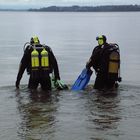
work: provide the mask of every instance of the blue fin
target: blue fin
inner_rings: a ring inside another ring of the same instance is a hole
[[[81,73],[78,77],[74,84],[73,85],[71,89],[74,90],[83,90],[87,85],[90,80],[90,78],[92,74],[93,71],[89,69],[89,70],[85,68],[86,69],[83,69]]]

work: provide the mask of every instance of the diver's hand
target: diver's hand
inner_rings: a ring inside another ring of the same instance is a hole
[[[19,89],[19,87],[20,81],[17,80],[15,84],[16,88]]]
[[[54,82],[57,86],[57,83],[60,79],[59,78],[55,78],[54,81]]]
[[[89,62],[87,62],[86,65],[86,69],[90,69]]]
[[[54,75],[55,79],[54,77],[55,81],[60,80],[60,77],[55,75],[55,77]]]
[[[60,77],[56,77],[56,75],[54,79],[54,83],[57,87],[58,84],[58,81],[60,81]]]

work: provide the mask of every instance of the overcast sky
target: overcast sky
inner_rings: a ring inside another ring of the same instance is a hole
[[[17,5],[23,7],[21,6],[36,7],[43,7],[41,6],[45,7],[54,5],[58,6],[62,6],[79,5],[93,6],[100,5],[115,5],[132,4],[140,4],[140,0],[0,0],[0,6],[4,6],[2,7],[9,6],[15,6]]]

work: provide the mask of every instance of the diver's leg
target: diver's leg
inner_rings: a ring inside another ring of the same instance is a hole
[[[103,75],[104,74],[97,74],[97,76],[95,80],[94,88],[97,89],[103,89],[105,85],[105,79]]]
[[[45,90],[51,90],[51,81],[50,76],[45,77],[47,76],[44,77],[46,78],[41,78],[40,82],[41,86],[42,89]]]
[[[28,84],[28,88],[31,89],[37,89],[39,83],[37,79],[34,79],[30,76]]]

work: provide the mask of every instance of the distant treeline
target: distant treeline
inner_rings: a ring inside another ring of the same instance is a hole
[[[46,12],[117,12],[121,11],[119,12],[135,11],[140,11],[140,5],[110,5],[106,6],[95,6],[97,7],[89,6],[71,6],[67,7],[63,6],[55,6],[45,7],[38,9],[30,9],[27,11],[36,11],[41,12],[39,11]]]

